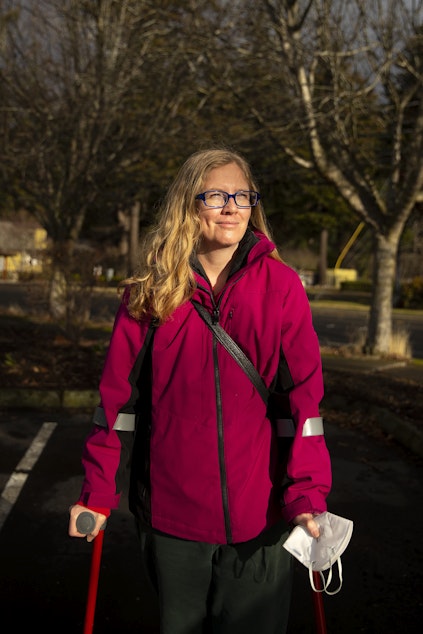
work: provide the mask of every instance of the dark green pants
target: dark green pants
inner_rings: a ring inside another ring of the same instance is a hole
[[[287,525],[281,523],[254,539],[244,543],[233,545],[217,545],[183,540],[156,532],[146,533],[140,530],[143,557],[149,577],[158,594],[162,634],[284,634],[287,628],[292,582],[292,558],[282,545],[288,535]]]

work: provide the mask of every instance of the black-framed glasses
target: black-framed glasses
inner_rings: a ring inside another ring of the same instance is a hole
[[[260,199],[260,195],[257,191],[241,190],[233,194],[218,190],[208,190],[199,194],[194,198],[202,200],[207,207],[216,208],[222,208],[228,204],[230,198],[233,198],[236,205],[240,208],[246,208],[256,206]]]

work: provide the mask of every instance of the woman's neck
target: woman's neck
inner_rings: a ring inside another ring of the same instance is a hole
[[[234,251],[229,252],[223,249],[197,254],[198,259],[202,266],[210,282],[215,295],[221,291],[227,280],[230,269],[232,258]]]

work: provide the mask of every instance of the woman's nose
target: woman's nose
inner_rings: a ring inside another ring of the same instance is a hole
[[[222,208],[222,212],[225,213],[232,213],[236,212],[238,208],[233,197],[230,197],[228,201],[224,207]]]

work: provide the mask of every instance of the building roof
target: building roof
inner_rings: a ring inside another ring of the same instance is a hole
[[[0,255],[5,256],[11,256],[17,253],[26,252],[30,254],[38,250],[38,246],[35,239],[36,231],[41,228],[33,223],[19,222],[15,222],[0,220]]]

